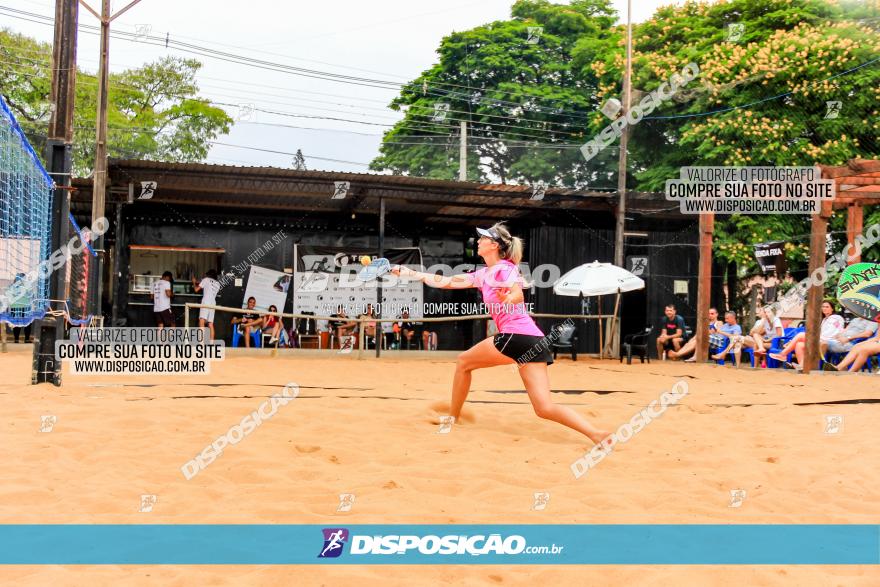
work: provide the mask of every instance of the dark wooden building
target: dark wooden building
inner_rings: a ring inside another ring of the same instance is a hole
[[[385,248],[419,246],[426,266],[443,263],[453,266],[480,261],[468,254],[468,240],[475,236],[474,228],[503,221],[526,242],[525,260],[532,267],[548,263],[557,264],[563,272],[588,261],[613,261],[615,191],[549,188],[542,199],[533,199],[531,186],[484,184],[399,176],[111,159],[106,203],[111,229],[105,238],[102,310],[109,324],[152,325],[151,300],[138,282],[138,275],[190,269],[200,274],[207,268],[226,269],[246,260],[247,256],[282,229],[287,237],[257,263],[280,272],[293,266],[293,244],[378,247],[380,202],[385,204]],[[697,217],[685,217],[660,193],[629,193],[625,252],[629,269],[634,262],[644,267],[645,290],[623,295],[622,314],[624,335],[658,320],[666,303],[675,302],[690,326],[696,315]],[[439,327],[440,349],[463,349],[482,335],[478,323],[460,321]],[[526,294],[539,313],[581,313],[578,299],[556,296],[549,287]],[[82,226],[90,222],[91,180],[76,179],[71,208]],[[446,291],[425,287],[424,302],[479,302],[477,291]],[[246,283],[229,283],[218,296],[218,304],[240,307]],[[173,309],[182,323],[183,302],[200,300],[200,295],[187,293],[187,284],[180,284]],[[595,326],[582,326],[581,351],[598,351]],[[217,335],[229,339],[230,330],[227,319],[217,317]],[[150,199],[139,199],[143,182],[156,182],[155,191]],[[332,199],[337,182],[350,182],[345,199]],[[590,299],[588,312],[598,313],[598,300]],[[602,309],[609,313],[613,300],[606,298]]]

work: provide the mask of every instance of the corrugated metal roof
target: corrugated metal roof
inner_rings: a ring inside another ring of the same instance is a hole
[[[357,173],[322,171],[308,171],[267,167],[250,167],[201,163],[178,163],[143,160],[111,160],[109,166],[109,184],[108,203],[127,201],[130,184],[139,192],[141,181],[156,181],[158,186],[151,202],[159,204],[271,210],[283,213],[306,211],[331,214],[376,213],[382,197],[389,213],[415,215],[427,223],[440,222],[475,223],[491,219],[510,219],[531,217],[536,220],[571,211],[601,211],[613,214],[617,200],[615,190],[582,190],[548,187],[543,200],[532,200],[532,185],[487,184],[374,173]],[[644,208],[664,213],[670,204],[661,193],[629,192],[629,199]],[[73,183],[81,192],[73,198],[84,204],[91,198],[91,179],[77,178]],[[334,182],[350,181],[350,190],[344,199],[333,199]]]

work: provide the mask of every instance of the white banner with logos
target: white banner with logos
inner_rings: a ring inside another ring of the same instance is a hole
[[[293,313],[313,313],[317,315],[331,315],[336,313],[339,305],[343,306],[347,315],[353,317],[365,312],[367,305],[371,304],[375,307],[377,303],[377,281],[361,282],[354,277],[354,273],[362,266],[358,260],[363,256],[377,257],[376,252],[356,247],[316,247],[295,245],[296,268],[293,278]],[[419,281],[403,283],[393,275],[390,280],[382,284],[383,317],[398,317],[404,308],[408,309],[412,318],[422,318],[424,284]],[[418,248],[388,250],[385,255],[392,263],[419,267],[421,263],[421,254]]]
[[[248,299],[252,296],[256,299],[256,308],[260,310],[268,310],[271,305],[275,305],[279,313],[284,311],[293,276],[289,274],[257,266],[251,266],[244,296],[241,307],[245,307]]]

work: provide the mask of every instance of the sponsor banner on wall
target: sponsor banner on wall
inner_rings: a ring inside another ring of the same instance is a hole
[[[377,305],[377,286],[382,284],[382,316],[387,317],[398,317],[404,308],[409,309],[411,318],[422,318],[423,298],[423,283],[416,281],[402,283],[394,276],[369,282],[361,282],[354,277],[358,270],[363,267],[360,259],[366,255],[372,259],[379,257],[377,250],[360,247],[338,247],[295,245],[295,270],[293,282],[293,313],[310,313],[327,316],[336,313],[338,306],[343,305],[346,315],[354,317],[364,312],[368,304]],[[404,265],[418,269],[422,268],[421,252],[417,247],[387,249],[384,255],[392,265]]]
[[[279,312],[284,312],[286,301],[291,287],[292,275],[258,266],[251,266],[244,296],[242,302],[242,307],[246,306],[247,301],[252,295],[256,300],[256,308],[260,310],[268,310],[271,305],[275,305]]]

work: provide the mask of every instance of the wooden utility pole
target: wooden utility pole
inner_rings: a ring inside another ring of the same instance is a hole
[[[467,121],[460,121],[460,158],[459,181],[467,181]]]
[[[110,0],[102,0],[100,50],[98,77],[96,131],[96,156],[93,175],[93,191],[92,226],[94,226],[97,219],[104,215],[107,165],[107,125],[109,66],[109,36],[110,14]]]
[[[623,129],[620,139],[618,167],[618,205],[616,215],[614,258],[614,265],[621,267],[625,266],[624,242],[626,201],[627,155],[629,129],[627,124]],[[625,68],[623,82],[623,98],[621,117],[627,116],[631,106],[632,45],[631,6],[631,0],[627,1],[627,26]],[[609,345],[613,353],[619,354],[620,332],[621,322],[615,320],[608,326],[614,330],[608,333]]]
[[[618,168],[618,193],[619,199],[616,219],[615,242],[615,265],[624,267],[624,239],[626,200],[627,152],[629,130],[627,124],[621,134]],[[627,2],[627,27],[625,68],[623,84],[624,101],[622,107],[621,117],[627,116],[631,106],[631,84],[632,50],[631,0]]]
[[[78,0],[56,0],[52,66],[51,97],[51,111],[46,148],[47,169],[55,184],[52,205],[52,220],[51,251],[59,250],[68,241],[69,189],[71,182],[74,101],[75,97],[77,30],[78,20]],[[64,318],[56,316],[49,316],[38,323],[33,352],[32,384],[48,382],[57,386],[61,385],[60,366],[55,357],[55,341],[64,338]],[[67,271],[63,268],[54,272],[50,278],[49,289],[50,300],[63,300],[67,298]],[[61,309],[56,306],[50,301],[50,309]]]
[[[96,133],[96,155],[93,173],[93,184],[91,226],[95,226],[97,219],[105,216],[105,199],[107,180],[107,129],[109,82],[109,43],[110,23],[142,0],[134,0],[111,16],[110,0],[103,0],[100,15],[84,1],[80,0],[81,4],[100,21],[101,28],[97,102]],[[89,273],[90,314],[101,315],[101,292],[104,255],[104,237],[99,235],[93,247],[99,254],[94,270]]]
[[[698,363],[705,363],[708,359],[709,337],[708,324],[709,320],[708,313],[711,297],[712,248],[714,224],[714,214],[700,214],[699,225],[699,257],[696,324],[694,325],[696,340],[695,358]]]
[[[811,283],[808,290],[806,310],[806,332],[805,359],[802,373],[807,374],[813,369],[818,369],[820,356],[821,305],[824,297],[824,284],[815,284]],[[808,277],[812,278],[818,269],[824,267],[826,258],[826,249],[827,227],[832,211],[832,201],[823,201],[821,205],[821,212],[812,217],[809,266]]]

